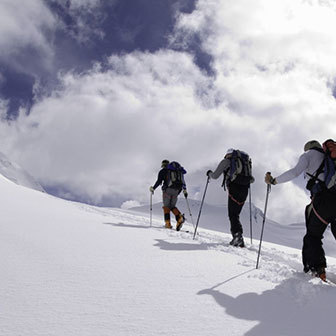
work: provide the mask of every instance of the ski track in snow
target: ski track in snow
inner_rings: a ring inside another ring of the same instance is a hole
[[[0,256],[0,266],[3,272],[0,282],[0,336],[7,336],[90,336],[155,336],[159,335],[180,336],[271,336],[302,336],[322,334],[329,335],[334,334],[333,311],[336,294],[336,288],[302,273],[301,251],[263,241],[259,270],[255,269],[259,243],[256,239],[251,246],[249,238],[245,238],[246,248],[236,248],[229,245],[231,235],[199,228],[197,238],[193,241],[193,227],[186,223],[180,232],[162,228],[162,216],[153,216],[153,226],[149,227],[149,217],[141,213],[129,210],[99,208],[73,202],[67,202],[48,195],[19,187],[0,178],[0,210],[2,214]],[[336,277],[335,259],[328,257],[328,273],[331,279]]]

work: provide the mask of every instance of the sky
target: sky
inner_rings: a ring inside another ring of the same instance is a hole
[[[0,132],[2,139],[0,151],[26,169],[48,191],[61,197],[104,206],[119,206],[125,202],[135,204],[149,202],[149,185],[154,184],[162,159],[178,160],[188,172],[186,178],[190,198],[201,199],[208,169],[215,169],[228,148],[239,148],[251,154],[256,181],[252,189],[252,200],[260,209],[264,207],[266,187],[263,180],[266,170],[276,176],[295,165],[306,141],[313,139],[321,141],[334,137],[332,130],[336,121],[336,65],[334,61],[336,50],[336,4],[330,0],[257,0],[252,2],[245,0],[110,0],[33,0],[24,2],[17,0],[3,0],[0,4]],[[303,222],[304,207],[310,200],[304,188],[305,181],[301,178],[296,181],[272,187],[267,216],[283,223]],[[211,181],[206,201],[213,204],[226,202],[226,196],[220,186],[222,181]],[[161,201],[160,190],[155,193],[154,201]]]

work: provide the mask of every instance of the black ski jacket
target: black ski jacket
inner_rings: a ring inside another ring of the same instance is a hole
[[[154,185],[154,187],[153,185],[154,190],[160,185],[163,183],[162,190],[163,190],[167,189],[168,185],[167,184],[167,178],[166,178],[168,173],[168,169],[167,168],[163,168],[159,171],[157,180]]]

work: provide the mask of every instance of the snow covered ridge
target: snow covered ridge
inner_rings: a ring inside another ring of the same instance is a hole
[[[0,174],[1,174],[8,179],[13,182],[19,185],[20,185],[36,190],[44,192],[44,190],[42,186],[26,171],[16,163],[9,160],[4,154],[0,152]]]

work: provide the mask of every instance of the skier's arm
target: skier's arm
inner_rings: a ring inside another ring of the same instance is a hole
[[[157,181],[155,183],[153,187],[154,191],[159,185],[161,185],[164,180],[165,176],[165,172],[164,169],[161,169],[158,175]]]
[[[276,183],[284,183],[289,181],[293,179],[298,176],[306,170],[309,164],[309,162],[307,158],[307,155],[303,154],[300,157],[298,162],[296,166],[293,168],[287,171],[275,178]]]
[[[218,179],[224,171],[228,169],[230,166],[230,160],[224,158],[219,164],[215,171],[209,173],[209,177],[213,179]]]

